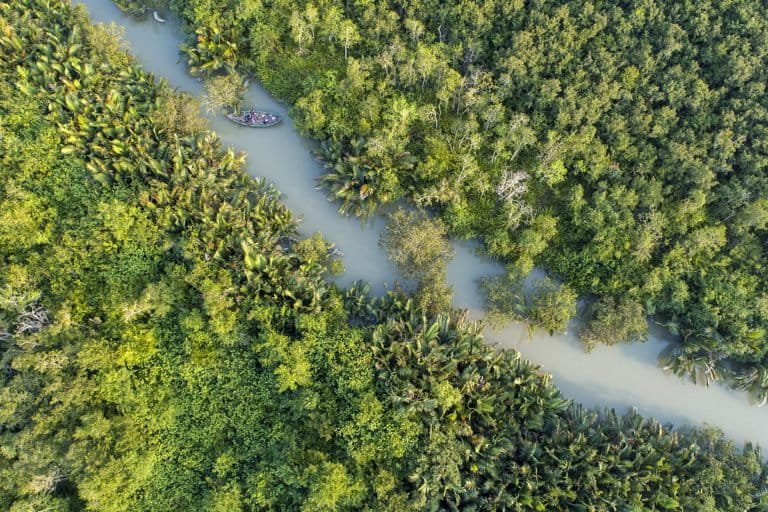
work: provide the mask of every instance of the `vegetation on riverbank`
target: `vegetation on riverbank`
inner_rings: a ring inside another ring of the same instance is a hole
[[[644,338],[645,331],[622,332],[623,321],[638,327],[643,316],[658,315],[683,337],[683,346],[666,365],[682,374],[724,375],[762,400],[768,397],[768,274],[764,273],[768,196],[764,134],[768,124],[767,65],[768,19],[759,0],[675,2],[665,0],[521,2],[504,0],[475,4],[424,1],[407,3],[282,0],[276,2],[173,0],[167,3],[181,16],[191,37],[184,49],[193,72],[255,72],[271,91],[290,101],[300,128],[323,143],[328,172],[322,180],[345,212],[366,217],[379,205],[404,197],[437,211],[455,237],[481,237],[489,254],[506,262],[512,283],[536,264],[580,294],[596,298],[595,326],[588,328],[587,344],[622,341],[595,334],[626,334],[625,340]]]
[[[594,414],[564,400],[543,374],[511,351],[495,352],[459,312],[428,314],[402,293],[370,298],[363,284],[342,291],[328,285],[324,277],[333,266],[331,247],[319,238],[295,241],[295,224],[274,190],[240,171],[242,157],[225,148],[191,113],[190,102],[143,72],[114,40],[115,28],[90,26],[82,9],[72,10],[64,0],[0,0],[0,509],[12,511],[235,511],[572,510],[656,510],[737,511],[766,509],[766,473],[756,449],[738,450],[713,430],[674,431],[636,415]]]

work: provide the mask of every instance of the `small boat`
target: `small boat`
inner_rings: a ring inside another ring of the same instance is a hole
[[[163,18],[161,17],[160,16],[157,11],[153,11],[153,16],[155,20],[156,21],[160,23],[164,23],[167,21]]]
[[[270,127],[278,124],[281,120],[279,116],[273,113],[254,110],[244,110],[237,114],[232,113],[226,115],[227,118],[236,123],[244,126],[257,128]]]

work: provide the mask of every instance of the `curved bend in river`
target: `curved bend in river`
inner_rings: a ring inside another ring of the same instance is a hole
[[[720,428],[737,443],[750,439],[768,447],[768,410],[752,406],[744,393],[734,392],[717,385],[704,388],[662,373],[657,366],[657,356],[668,344],[665,332],[656,332],[645,344],[602,346],[587,355],[573,335],[549,336],[542,334],[528,342],[526,330],[520,326],[513,326],[503,331],[488,333],[488,341],[519,350],[524,357],[542,366],[545,371],[552,373],[555,382],[566,396],[592,407],[611,407],[621,411],[634,406],[643,414],[680,425],[698,425],[706,423]],[[319,231],[344,252],[347,273],[337,281],[343,286],[357,279],[366,279],[381,291],[384,283],[396,280],[395,271],[378,245],[378,239],[384,225],[383,218],[375,217],[363,228],[358,220],[342,217],[336,213],[336,205],[328,202],[324,192],[315,190],[315,180],[323,171],[311,156],[312,143],[296,134],[286,110],[266,93],[258,84],[251,83],[246,100],[251,104],[265,105],[285,121],[257,137],[221,117],[211,117],[211,125],[224,142],[249,154],[247,171],[255,176],[263,176],[274,183],[284,194],[283,202],[296,213],[304,216],[302,230],[305,234]],[[87,5],[95,22],[114,21],[124,26],[133,52],[147,70],[168,80],[171,85],[197,95],[202,93],[202,85],[187,74],[177,49],[183,38],[178,26],[170,20],[165,24],[139,22],[125,15],[109,0],[74,0]],[[456,244],[456,258],[449,266],[449,278],[456,292],[455,306],[469,307],[472,315],[482,315],[482,301],[477,290],[477,281],[481,276],[502,272],[501,267],[475,256],[472,244]]]

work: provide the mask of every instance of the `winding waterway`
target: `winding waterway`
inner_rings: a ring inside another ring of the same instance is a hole
[[[752,406],[745,393],[731,391],[720,385],[705,388],[662,373],[656,364],[657,356],[670,342],[670,337],[659,329],[654,329],[647,343],[598,348],[586,355],[572,334],[551,337],[539,332],[529,342],[526,328],[516,325],[502,331],[486,333],[489,342],[519,350],[524,357],[540,365],[551,374],[564,395],[590,407],[610,407],[622,412],[634,406],[643,414],[682,426],[708,424],[719,427],[730,438],[739,443],[750,440],[768,447],[768,410]],[[296,134],[285,108],[256,83],[251,84],[245,104],[280,113],[286,122],[267,130],[254,130],[240,127],[219,116],[210,118],[211,127],[225,143],[248,154],[247,171],[251,176],[262,176],[277,186],[283,195],[283,202],[302,219],[300,229],[304,235],[319,231],[343,251],[346,272],[338,281],[342,286],[360,278],[370,282],[378,292],[397,278],[396,272],[378,245],[378,239],[385,222],[378,216],[363,226],[358,220],[336,214],[337,205],[327,201],[324,192],[315,189],[315,180],[323,170],[311,157],[312,142]],[[127,40],[133,53],[145,69],[166,80],[173,86],[196,95],[202,92],[201,84],[188,75],[177,47],[183,39],[179,26],[170,19],[164,25],[151,20],[138,21],[120,12],[110,0],[72,0],[87,5],[94,22],[115,22],[125,27]],[[469,243],[455,243],[456,257],[449,267],[449,278],[456,292],[454,302],[457,307],[466,307],[474,317],[482,316],[482,300],[478,292],[477,281],[481,276],[501,272],[501,267],[475,255],[474,246]]]

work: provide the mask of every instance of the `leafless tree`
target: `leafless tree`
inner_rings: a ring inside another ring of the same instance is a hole
[[[528,174],[521,170],[514,171],[508,170],[503,173],[502,178],[496,188],[496,193],[500,199],[507,202],[514,201],[528,191]]]
[[[36,494],[49,494],[54,492],[60,483],[66,480],[66,476],[59,467],[54,467],[52,470],[45,474],[34,477],[28,484],[30,491]]]
[[[17,320],[16,335],[23,335],[35,333],[39,331],[49,323],[49,319],[47,311],[41,306],[38,304],[32,304],[31,308],[21,313]]]

